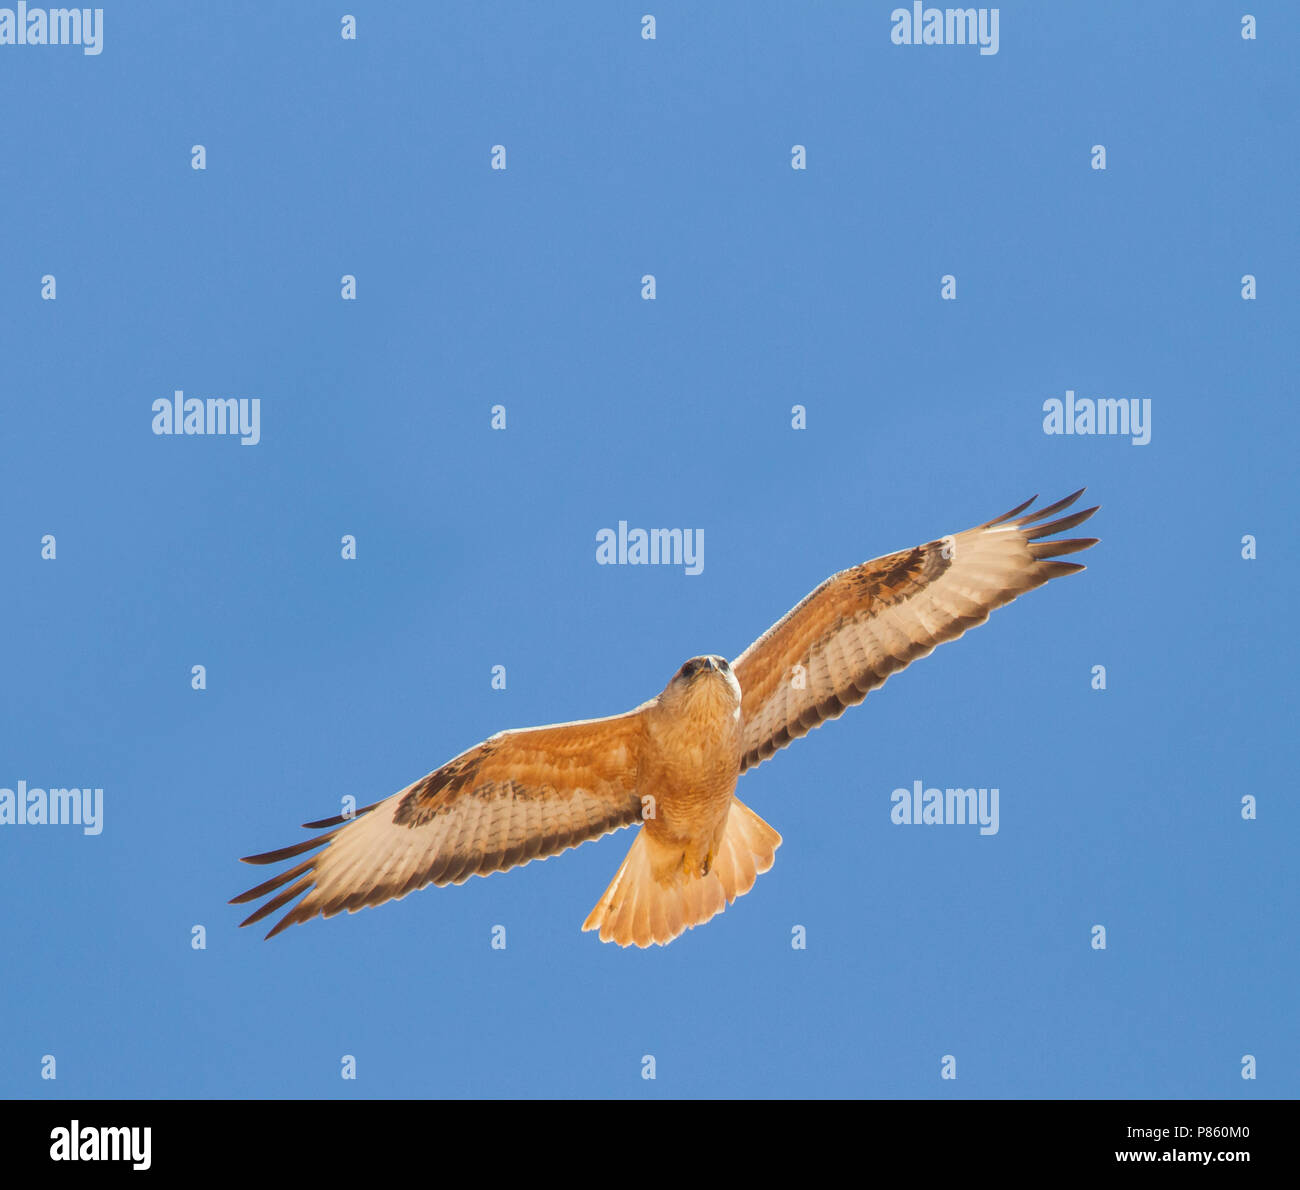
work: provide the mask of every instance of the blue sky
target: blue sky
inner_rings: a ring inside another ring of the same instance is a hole
[[[1242,40],[1239,10],[1220,3],[1000,5],[1000,51],[890,43],[890,4],[356,4],[356,42],[318,4],[106,5],[103,50],[0,45],[0,142],[0,398],[0,557],[0,787],[101,786],[104,830],[0,825],[1,1094],[9,1097],[500,1096],[1278,1097],[1296,1095],[1295,663],[1292,475],[1295,437],[1297,12],[1258,3],[1259,39]],[[691,654],[736,654],[832,571],[987,520],[1037,491],[1050,500],[1085,484],[1101,508],[1086,572],[1030,594],[742,779],[737,793],[785,836],[774,868],[721,917],[661,950],[625,953],[578,930],[633,840],[628,831],[525,868],[261,939],[225,901],[261,878],[236,858],[303,838],[297,824],[390,794],[498,729],[615,713],[654,695]],[[153,435],[151,404],[174,393],[260,398],[262,441]],[[1000,789],[1000,831],[892,825],[890,792],[914,783]],[[702,528],[705,568],[596,566],[595,533],[618,524]],[[1151,399],[1152,439],[1044,435],[1042,404],[1065,395]]]

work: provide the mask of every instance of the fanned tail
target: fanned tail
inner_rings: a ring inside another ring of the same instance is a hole
[[[775,851],[782,841],[778,832],[733,796],[724,833],[707,876],[685,874],[664,845],[642,828],[607,890],[583,924],[583,930],[599,930],[600,940],[641,947],[667,944],[686,930],[709,920],[753,887],[758,875],[772,867]],[[669,873],[657,879],[656,870]]]

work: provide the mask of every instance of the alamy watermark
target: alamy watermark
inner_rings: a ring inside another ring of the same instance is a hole
[[[35,46],[56,45],[81,45],[84,55],[93,56],[100,54],[103,48],[103,8],[29,8],[24,0],[19,0],[15,8],[0,7],[0,46],[19,45]]]
[[[17,789],[0,788],[0,826],[17,825],[81,825],[85,835],[99,835],[103,828],[103,788],[49,788],[28,787],[26,781],[18,780]]]
[[[73,1118],[68,1126],[55,1127],[51,1132],[50,1160],[55,1161],[99,1161],[130,1162],[134,1170],[143,1171],[151,1168],[151,1126],[129,1126],[119,1127],[86,1125]]]
[[[891,40],[896,45],[978,45],[980,54],[986,56],[997,55],[999,47],[1000,10],[996,8],[957,7],[944,9],[926,6],[919,0],[914,0],[911,9],[897,8],[891,12]]]
[[[1151,398],[1076,398],[1074,390],[1066,390],[1064,400],[1052,397],[1043,403],[1043,432],[1048,435],[1107,435],[1130,436],[1133,445],[1147,445],[1151,439]]]
[[[154,435],[239,435],[242,445],[254,446],[260,442],[260,398],[186,398],[182,390],[175,390],[172,399],[158,398],[152,404],[153,419],[151,428]]]
[[[620,520],[617,529],[603,528],[596,533],[596,562],[600,565],[667,565],[682,566],[686,575],[699,575],[704,567],[703,529],[659,528],[655,529],[629,528],[627,522]]]
[[[980,835],[994,835],[999,832],[999,788],[924,788],[921,780],[915,780],[912,789],[898,788],[891,795],[891,821],[897,825],[978,825]]]

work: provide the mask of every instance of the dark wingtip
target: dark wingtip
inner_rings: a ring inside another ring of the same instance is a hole
[[[986,523],[983,527],[987,528],[1004,523],[1030,507],[1040,496],[1036,493],[1023,503],[1003,514]]]
[[[1043,571],[1048,579],[1079,573],[1086,569],[1085,564],[1053,560],[1049,560],[1042,563]]]
[[[296,856],[322,846],[331,840],[338,831],[333,831],[299,843],[268,852],[240,858],[242,862],[257,865],[265,865],[279,862]]]
[[[263,940],[267,941],[276,936],[295,922],[294,912],[290,911],[275,924],[271,930],[265,935]]]
[[[1027,514],[1016,519],[1013,523],[1014,527],[1023,528],[1044,522],[1047,518],[1073,505],[1087,488],[1081,488],[1073,493],[1044,507],[1033,510]]]
[[[1061,517],[1055,520],[1038,523],[1016,522],[1026,540],[1031,542],[1040,541],[1053,535],[1075,527],[1089,519],[1098,509],[1093,507]]]
[[[340,814],[331,817],[302,824],[303,828],[313,830],[345,825],[358,819],[378,806],[380,802],[375,802],[346,814]]]

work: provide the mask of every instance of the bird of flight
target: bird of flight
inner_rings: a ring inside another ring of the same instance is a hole
[[[739,776],[827,719],[836,718],[897,671],[987,619],[991,611],[1056,577],[1085,569],[1060,558],[1095,545],[1097,538],[1048,538],[1085,522],[1097,507],[1050,519],[1076,502],[1083,491],[1027,514],[1036,497],[1000,517],[954,535],[875,559],[831,576],[731,663],[716,654],[691,658],[657,696],[623,715],[498,733],[395,794],[354,813],[305,824],[324,833],[285,848],[248,857],[243,862],[266,865],[317,853],[231,900],[239,904],[270,897],[240,925],[255,923],[301,897],[268,932],[268,939],[294,923],[395,900],[427,885],[455,883],[544,858],[634,823],[642,826],[611,883],[582,926],[621,946],[665,944],[725,909],[771,867],[781,836],[734,795]]]

